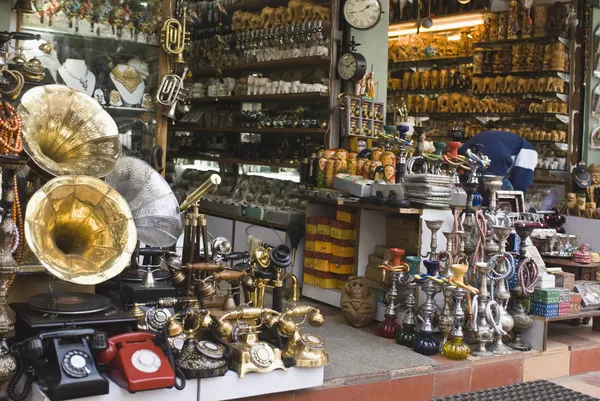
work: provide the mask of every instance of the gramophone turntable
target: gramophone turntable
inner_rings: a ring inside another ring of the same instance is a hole
[[[111,304],[109,299],[103,296],[91,293],[67,292],[63,293],[55,292],[33,296],[25,302],[9,304],[16,314],[15,335],[17,339],[29,338],[45,331],[59,329],[66,327],[75,326],[79,328],[94,328],[106,332],[110,336],[133,330],[137,322],[134,317]]]

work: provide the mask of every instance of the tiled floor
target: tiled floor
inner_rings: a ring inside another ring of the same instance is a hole
[[[552,380],[551,381],[562,386],[582,393],[600,399],[600,372],[593,372],[582,375],[562,377]]]

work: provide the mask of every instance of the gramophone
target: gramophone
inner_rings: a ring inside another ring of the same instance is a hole
[[[126,199],[130,207],[134,218],[139,240],[149,247],[137,249],[131,260],[131,268],[121,275],[121,280],[127,282],[122,286],[126,297],[126,303],[151,301],[158,298],[175,296],[176,292],[174,287],[166,283],[169,273],[160,269],[167,249],[175,244],[181,234],[183,227],[179,209],[179,205],[169,185],[159,173],[147,163],[138,158],[123,156],[118,160],[114,169],[106,178],[106,182],[110,185]],[[145,256],[149,261],[144,265],[139,265],[139,256]]]

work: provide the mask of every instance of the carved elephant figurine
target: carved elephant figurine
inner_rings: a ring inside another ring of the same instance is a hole
[[[417,95],[414,99],[414,105],[415,113],[422,113],[424,112],[423,105],[424,101],[424,97],[422,96]]]
[[[240,10],[236,10],[232,15],[232,30],[236,31],[243,30],[244,30],[243,21],[244,15],[248,13],[247,12]]]
[[[450,95],[450,111],[454,113],[461,113],[463,112],[462,105],[462,95],[458,93],[455,93]]]
[[[518,91],[518,82],[517,78],[511,75],[508,75],[505,79],[505,90],[503,90],[507,93],[514,93]]]
[[[265,29],[274,27],[274,25],[276,21],[276,9],[271,7],[265,7],[261,12],[261,16],[263,23],[263,28],[266,28]]]
[[[474,98],[475,97],[467,96],[463,96],[461,100],[461,107],[463,112],[472,112],[472,101]]]
[[[539,79],[538,77],[537,88],[536,90],[539,92],[546,92],[547,90],[548,78],[544,77],[540,77]]]
[[[481,93],[482,93],[483,89],[483,79],[481,78],[473,78],[472,81],[472,92],[476,94]]]
[[[479,97],[475,96],[473,96],[470,101],[471,105],[470,111],[473,112],[478,112],[478,111],[480,108],[480,101]]]
[[[325,6],[315,6],[313,9],[313,19],[318,20],[322,20],[327,22],[331,21],[331,9]]]
[[[525,92],[527,91],[528,81],[526,78],[519,78],[518,80],[517,91],[520,92]]]
[[[248,12],[242,16],[242,30],[246,31],[251,29],[251,24],[252,18],[256,15]],[[263,23],[262,20],[263,21],[261,16],[258,17],[261,17],[261,24]],[[262,29],[262,24],[261,27]]]
[[[449,95],[447,94],[443,94],[438,97],[438,112],[441,113],[445,113],[449,112],[449,102],[450,104]]]
[[[299,0],[290,0],[288,4],[288,11],[292,18],[290,23],[294,24],[298,24],[303,22],[303,8],[307,1]]]
[[[482,92],[485,93],[494,93],[496,89],[495,84],[495,78],[491,77],[487,77],[483,79],[483,83]]]
[[[418,90],[420,87],[421,78],[421,74],[418,72],[416,71],[411,74],[410,90]]]
[[[431,89],[431,71],[428,70],[421,73],[421,76],[420,89],[424,90],[428,90]]]
[[[278,26],[286,25],[290,24],[292,20],[292,16],[290,10],[286,7],[278,7],[276,13],[277,20]]]
[[[537,80],[534,78],[529,78],[527,82],[527,92],[536,92],[537,88]]]
[[[501,93],[504,91],[505,85],[505,78],[502,76],[497,76],[495,79],[495,84],[494,82],[495,88],[495,92],[497,93]]]
[[[409,90],[409,89],[411,85],[411,73],[409,72],[404,72],[403,74],[401,88],[402,86],[402,90]]]
[[[392,78],[392,90],[401,90],[402,84],[402,80],[398,78],[394,78],[393,80]]]
[[[440,88],[441,88],[442,80],[442,72],[444,71],[441,72],[435,69],[431,71],[431,89],[434,90]]]
[[[528,109],[529,113],[539,113],[545,111],[545,106],[543,103],[531,102]]]
[[[407,95],[406,99],[406,103],[407,111],[410,113],[414,112],[414,100],[415,96],[413,95]]]
[[[422,112],[424,113],[429,113],[430,101],[434,101],[427,96],[424,96],[423,98],[422,107]]]
[[[551,77],[547,79],[549,80],[547,85],[548,91],[552,92],[563,93],[565,92],[565,82],[562,78],[556,77]]]
[[[440,89],[444,89],[448,88],[448,84],[449,84],[448,80],[449,78],[449,74],[448,70],[444,69],[439,72],[439,87]]]

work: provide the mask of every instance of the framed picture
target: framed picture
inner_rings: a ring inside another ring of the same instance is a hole
[[[497,201],[497,206],[498,210],[507,212],[520,213],[525,212],[525,208],[524,195],[522,191],[499,191],[496,193]]]

